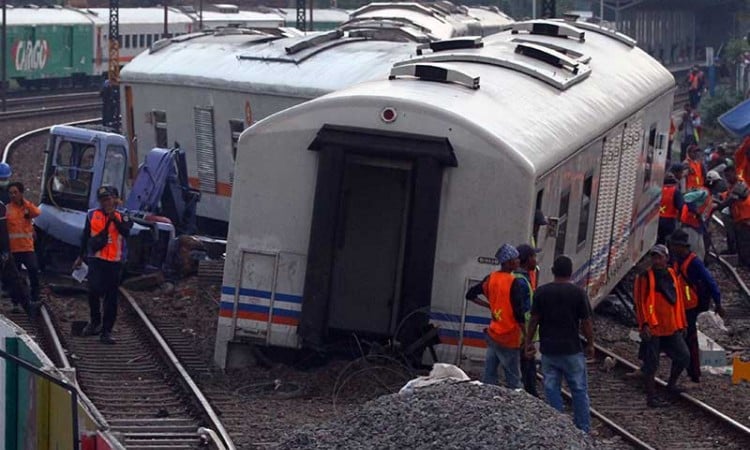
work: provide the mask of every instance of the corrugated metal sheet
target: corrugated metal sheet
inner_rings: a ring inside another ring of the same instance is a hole
[[[194,107],[194,123],[196,142],[196,147],[197,169],[201,192],[216,193],[216,158],[214,128],[214,116],[212,107]]]
[[[643,131],[642,118],[638,118],[627,124],[623,133],[616,201],[615,212],[612,248],[610,252],[610,260],[608,272],[608,278],[614,278],[628,259],[629,254],[627,245],[631,234],[634,210],[638,170],[637,165],[631,162],[637,161],[642,143],[642,135]]]
[[[621,134],[609,135],[605,142],[599,178],[599,187],[594,231],[592,263],[588,287],[589,295],[595,296],[599,285],[605,281],[600,278],[606,274],[609,257],[609,248],[612,236],[612,230],[617,192],[619,165],[620,160],[619,155],[621,143]]]

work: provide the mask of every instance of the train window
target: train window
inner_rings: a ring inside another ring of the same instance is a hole
[[[153,38],[151,34],[148,34],[146,37],[146,46],[149,47],[152,45],[152,40]]]
[[[643,157],[644,165],[644,174],[643,189],[644,191],[648,189],[652,181],[653,162],[657,143],[656,144],[657,136],[657,124],[655,123],[651,125],[647,140],[644,146],[644,153]]]
[[[167,121],[166,111],[152,111],[154,128],[155,132],[155,143],[157,147],[164,148],[168,148]]]
[[[54,173],[50,183],[50,188],[54,193],[71,195],[77,197],[84,198],[88,198],[91,183],[93,176],[92,170],[94,161],[96,154],[96,148],[92,145],[67,141],[62,141],[56,152]]]
[[[123,39],[122,35],[118,35],[118,39],[117,37],[118,43],[118,48],[122,48],[123,40]]]
[[[139,37],[139,47],[145,47],[145,36],[144,34],[140,34]]]
[[[232,119],[229,122],[230,128],[232,148],[232,156],[234,162],[237,154],[238,141],[241,134],[245,128],[245,124],[244,120]]]
[[[158,34],[154,34],[153,41],[154,42],[158,41],[160,39],[160,35]]]
[[[116,187],[122,194],[125,175],[126,167],[126,153],[124,147],[120,146],[113,146],[111,145],[107,147],[105,155],[104,169],[102,177],[102,184]]]
[[[542,211],[542,205],[544,193],[544,189],[540,189],[537,194],[536,199],[535,208],[534,212],[536,216],[536,211]],[[536,246],[538,242],[538,238],[539,230],[541,226],[534,223],[532,236],[533,242],[532,246]]]
[[[583,185],[580,209],[578,233],[577,244],[579,249],[583,247],[587,239],[587,235],[590,215],[592,190],[593,184],[593,174],[588,174],[584,180]]]
[[[124,46],[124,48],[130,48],[130,35],[125,35]]]
[[[568,213],[570,201],[570,189],[568,188],[561,193],[558,218],[558,226],[555,247],[555,258],[565,253],[565,247],[567,230],[568,220]]]

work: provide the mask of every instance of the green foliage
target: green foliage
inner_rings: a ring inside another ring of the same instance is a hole
[[[705,94],[700,103],[699,110],[701,117],[702,123],[704,127],[715,127],[719,126],[717,121],[718,117],[743,101],[742,95],[732,88],[723,86],[717,88],[714,97]]]
[[[739,57],[746,52],[750,52],[750,44],[744,39],[734,39],[729,41],[726,46],[723,50],[721,55],[722,63],[731,66],[737,62]]]

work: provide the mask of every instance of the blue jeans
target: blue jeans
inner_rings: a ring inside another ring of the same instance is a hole
[[[551,406],[559,411],[563,410],[561,391],[561,383],[564,376],[573,397],[574,421],[576,427],[587,433],[590,432],[590,420],[589,399],[587,389],[587,382],[586,359],[582,352],[569,355],[542,355],[542,370],[544,378],[543,382],[547,401]]]
[[[500,346],[490,339],[486,339],[488,345],[486,354],[485,369],[482,383],[499,385],[498,372],[498,365],[503,366],[506,386],[511,389],[516,389],[521,387],[520,376],[520,352],[518,348],[513,349]]]

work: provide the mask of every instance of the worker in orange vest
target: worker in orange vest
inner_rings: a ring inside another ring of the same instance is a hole
[[[10,246],[10,239],[8,231],[7,212],[7,207],[4,202],[0,201],[0,278],[2,281],[3,289],[7,292],[12,302],[14,311],[20,306],[25,310],[27,314],[32,315],[36,312],[38,304],[31,302],[28,286],[25,281],[21,276],[15,263]]]
[[[519,251],[509,244],[505,244],[496,252],[496,258],[501,268],[487,276],[482,282],[470,288],[466,295],[466,299],[490,309],[491,315],[489,326],[486,330],[487,338],[487,349],[483,382],[489,384],[498,384],[498,365],[503,366],[506,386],[512,389],[520,388],[520,348],[523,341],[523,332],[525,321],[525,311],[524,306],[530,303],[528,282],[522,277],[515,276],[513,272],[519,267]],[[480,294],[484,295],[489,301],[479,299]]]
[[[706,179],[706,168],[701,159],[699,146],[694,144],[688,147],[687,152],[687,156],[684,162],[687,168],[687,173],[684,179],[684,192],[704,187]]]
[[[679,219],[681,224],[681,229],[688,234],[692,248],[701,259],[705,258],[706,248],[706,238],[708,235],[708,229],[707,222],[713,209],[712,195],[708,188],[703,187],[699,189],[694,189],[684,194],[683,197],[684,203],[682,207]]]
[[[700,379],[700,354],[697,329],[697,318],[701,313],[709,310],[710,303],[713,299],[716,313],[723,317],[725,313],[721,303],[721,293],[717,283],[700,258],[690,250],[691,246],[687,234],[679,230],[669,237],[669,248],[672,258],[673,270],[677,273],[680,284],[680,290],[684,293],[687,327],[686,342],[690,352],[690,363],[687,368],[687,372],[692,381],[698,383]]]
[[[680,180],[685,170],[684,163],[674,163],[666,175],[662,189],[662,194],[659,212],[659,217],[657,243],[666,244],[666,238],[676,230],[683,203],[683,199],[680,186]]]
[[[721,210],[727,207],[730,208],[731,222],[727,228],[729,232],[733,232],[735,245],[740,262],[746,267],[750,267],[750,189],[744,181],[739,178],[736,168],[733,166],[726,168],[724,173],[728,186],[728,190],[722,196],[722,202],[718,205],[717,209]]]
[[[84,336],[100,334],[100,340],[107,345],[116,343],[111,335],[116,318],[117,310],[118,287],[125,249],[125,239],[129,234],[132,224],[127,215],[116,210],[116,192],[112,187],[102,186],[96,191],[100,205],[98,209],[89,210],[82,238],[80,255],[74,264],[74,268],[80,267],[85,256],[88,256],[88,265],[90,321],[83,331]],[[100,311],[100,300],[104,297],[104,306],[103,317]]]
[[[750,175],[750,136],[746,136],[742,142],[735,152],[734,157],[734,162],[737,168],[737,174],[740,179],[745,180],[748,175]]]
[[[28,276],[31,289],[31,301],[39,301],[40,286],[38,273],[39,269],[34,246],[34,236],[33,219],[41,215],[41,210],[31,202],[24,198],[25,186],[20,182],[13,182],[8,185],[10,202],[7,206],[7,225],[10,243],[10,249],[19,272],[24,265]]]
[[[664,352],[673,360],[667,387],[674,394],[680,394],[677,382],[682,372],[689,364],[690,356],[683,334],[687,327],[683,293],[679,288],[678,276],[668,264],[669,252],[666,246],[658,244],[650,250],[651,266],[645,273],[636,276],[634,291],[634,304],[642,342],[643,365],[641,370],[644,375],[648,407],[665,406],[664,402],[656,396],[655,374],[658,368],[660,352]]]
[[[692,108],[697,108],[701,100],[702,94],[705,89],[705,77],[703,71],[698,66],[694,66],[689,73],[687,78],[689,97],[689,101]]]
[[[537,256],[542,250],[527,244],[522,244],[517,247],[520,263],[519,268],[514,272],[518,276],[523,277],[528,284],[529,288],[529,295],[530,303],[523,306],[526,311],[524,327],[528,325],[531,315],[530,311],[533,304],[534,293],[537,287],[539,270],[537,263]],[[536,357],[527,358],[525,351],[522,351],[520,356],[521,372],[524,390],[533,396],[538,397],[536,374]],[[538,334],[531,337],[534,343],[538,342]]]

